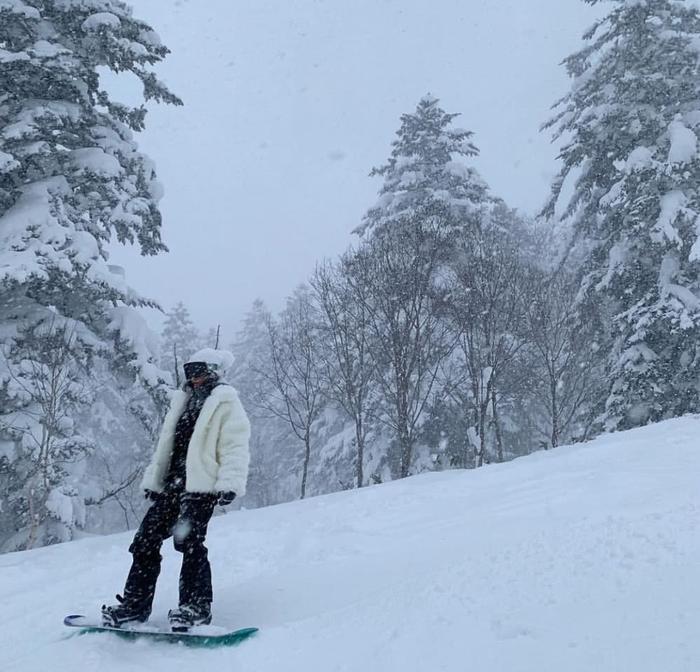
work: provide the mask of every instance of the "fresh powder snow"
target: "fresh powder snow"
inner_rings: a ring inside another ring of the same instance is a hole
[[[131,533],[93,538],[0,557],[1,628],[0,667],[4,672],[174,672],[200,669],[266,672],[452,671],[507,672],[696,672],[700,667],[700,563],[699,416],[689,416],[476,470],[426,474],[397,482],[263,509],[236,512],[212,520],[208,542],[214,577],[214,625],[235,628],[257,625],[259,634],[236,648],[196,649],[144,640],[132,642],[107,634],[78,636],[60,623],[66,613],[98,614],[100,605],[121,589],[128,568]],[[168,541],[152,622],[165,625],[167,609],[176,604],[179,557]]]

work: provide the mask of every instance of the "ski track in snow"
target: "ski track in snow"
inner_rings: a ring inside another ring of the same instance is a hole
[[[60,624],[66,613],[96,614],[100,604],[121,590],[128,567],[131,533],[88,539],[34,551],[0,556],[1,631],[0,670],[7,671],[191,672],[194,665],[218,670],[353,672],[361,670],[531,672],[577,671],[696,672],[700,667],[700,544],[698,538],[700,451],[700,417],[687,417],[474,471],[445,472],[264,509],[231,513],[212,521],[208,543],[214,578],[214,624],[233,627],[258,626],[262,632],[238,647],[202,650],[145,640],[129,642],[107,634],[76,636]],[[176,599],[179,556],[166,541],[164,563],[152,620],[160,623]]]

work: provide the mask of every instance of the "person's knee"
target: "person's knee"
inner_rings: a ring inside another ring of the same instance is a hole
[[[180,519],[173,529],[173,540],[175,549],[180,552],[187,553],[199,553],[206,552],[204,545],[204,535],[200,527],[187,519]]]
[[[191,533],[183,537],[179,537],[174,535],[173,540],[175,550],[181,553],[190,555],[203,556],[207,556],[207,549],[204,544],[204,540],[202,536]]]
[[[198,555],[207,555],[207,550],[201,537],[194,535],[188,535],[182,538],[174,537],[174,546],[175,550],[183,554]]]
[[[160,561],[161,559],[160,552],[161,542],[155,542],[157,541],[136,537],[129,548],[129,552],[133,555],[135,559]]]

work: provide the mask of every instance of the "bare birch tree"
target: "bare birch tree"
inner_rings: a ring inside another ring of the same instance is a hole
[[[288,423],[294,434],[303,444],[302,472],[299,498],[305,498],[312,450],[312,426],[319,417],[326,400],[326,383],[320,353],[319,332],[315,305],[310,290],[301,286],[288,301],[286,308],[276,321],[268,314],[266,322],[269,351],[269,366],[260,372],[269,384],[269,392],[261,400],[269,412]]]
[[[349,281],[350,257],[346,255],[337,266],[327,264],[317,267],[311,282],[321,311],[321,328],[326,346],[325,365],[328,391],[333,400],[338,403],[353,423],[356,453],[355,464],[355,487],[362,487],[364,483],[364,455],[369,426],[369,420],[372,413],[371,402],[372,380],[376,369],[371,354],[370,312],[367,299],[367,287],[360,283],[357,277],[354,282]]]
[[[597,394],[603,394],[600,385],[603,375],[603,357],[580,329],[576,303],[577,279],[564,269],[558,269],[552,273],[541,273],[532,287],[532,293],[525,314],[529,346],[526,356],[530,361],[529,368],[532,380],[532,394],[540,411],[535,421],[536,429],[547,438],[547,447],[555,447],[568,440],[588,437],[593,420],[591,409],[595,406]]]
[[[28,328],[16,336],[11,355],[4,353],[8,373],[17,393],[17,411],[4,416],[0,428],[4,434],[15,439],[15,449],[12,461],[5,458],[1,472],[6,483],[3,489],[3,508],[15,512],[14,529],[22,530],[23,542],[14,542],[16,547],[26,549],[66,539],[61,526],[71,527],[73,521],[64,520],[57,512],[57,498],[70,497],[70,487],[63,487],[67,465],[86,457],[91,449],[91,442],[84,437],[74,421],[79,407],[89,403],[90,395],[85,381],[91,355],[75,336],[75,326],[66,321],[53,319]]]
[[[459,358],[450,388],[452,394],[464,407],[465,414],[472,418],[475,467],[481,467],[488,458],[488,433],[492,428],[495,444],[495,457],[499,462],[504,459],[503,433],[499,417],[499,397],[506,374],[524,345],[524,301],[530,282],[526,265],[520,258],[516,242],[511,233],[502,227],[500,220],[504,214],[507,222],[511,218],[504,209],[490,213],[485,213],[480,226],[470,229],[460,242],[461,252],[455,264],[452,291],[447,307],[457,337]]]
[[[375,377],[382,408],[381,419],[395,434],[399,451],[398,476],[410,476],[414,449],[423,414],[434,387],[441,363],[449,354],[453,346],[445,321],[439,315],[442,296],[437,280],[444,263],[446,239],[441,227],[443,220],[439,212],[426,210],[398,220],[390,227],[377,230],[349,260],[350,276],[356,295],[368,312],[372,343],[371,353],[375,366]],[[358,291],[361,284],[367,291]]]

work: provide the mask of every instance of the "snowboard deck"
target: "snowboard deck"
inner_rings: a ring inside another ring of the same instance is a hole
[[[133,640],[141,638],[149,638],[155,641],[165,641],[173,643],[181,643],[187,646],[196,647],[208,647],[231,646],[236,645],[258,632],[258,628],[246,628],[230,631],[214,626],[196,626],[187,632],[175,632],[161,629],[156,626],[145,623],[130,624],[120,628],[107,626],[91,621],[83,615],[69,615],[64,618],[64,625],[80,629],[80,634],[87,634],[101,632],[111,632],[124,639]]]

